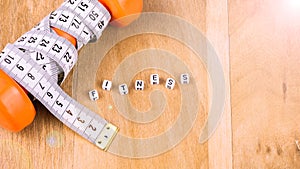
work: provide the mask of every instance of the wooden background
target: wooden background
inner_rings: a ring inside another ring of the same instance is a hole
[[[118,65],[122,59],[135,50],[154,47],[171,51],[189,65],[201,97],[199,115],[193,128],[187,137],[177,146],[165,153],[154,157],[142,159],[133,159],[116,156],[99,150],[63,125],[38,103],[35,103],[37,111],[35,122],[20,133],[12,133],[0,128],[0,168],[6,169],[25,168],[90,168],[190,168],[217,168],[300,168],[300,152],[295,143],[300,138],[299,127],[300,113],[299,103],[300,91],[298,87],[300,83],[299,63],[300,43],[300,8],[295,8],[289,4],[292,0],[197,0],[180,1],[176,0],[144,0],[144,12],[163,12],[182,17],[197,27],[212,42],[222,62],[226,81],[226,91],[227,91],[225,112],[221,122],[214,136],[203,145],[198,142],[199,134],[206,120],[209,106],[209,84],[206,71],[202,64],[186,59],[187,53],[194,58],[193,53],[182,44],[172,39],[157,35],[142,35],[130,38],[118,44],[111,50],[100,64],[96,81],[106,78],[111,78],[112,74],[107,65]],[[62,3],[62,0],[52,1],[30,0],[0,0],[0,46],[1,50],[7,43],[14,41]],[[113,105],[109,113],[101,114],[107,119],[119,125],[122,133],[132,136],[147,137],[164,131],[177,117],[177,106],[180,101],[176,96],[179,92],[176,88],[169,96],[167,110],[158,122],[142,126],[127,121],[119,116]],[[150,106],[148,101],[138,102],[148,95],[150,89],[142,93],[133,93],[129,96],[132,102],[139,110],[144,111]],[[101,109],[107,109],[107,105],[112,104],[110,94],[99,89],[101,97],[105,98],[97,103]],[[72,73],[63,86],[64,90],[72,94]],[[147,78],[149,74],[158,70],[148,70],[137,74],[136,78]],[[164,72],[157,72],[164,77],[170,76]],[[81,52],[87,54],[88,49]],[[160,90],[165,91],[162,86]]]

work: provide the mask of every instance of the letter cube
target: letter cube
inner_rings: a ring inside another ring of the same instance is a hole
[[[189,74],[185,73],[186,74],[181,74],[181,84],[189,84],[190,81]]]
[[[119,85],[119,91],[121,95],[126,95],[129,93],[128,86],[126,84],[123,84]]]
[[[97,91],[98,90],[93,90],[89,92],[89,96],[92,101],[95,101],[99,99],[99,95]]]
[[[171,78],[169,78],[166,80],[166,84],[165,87],[171,90],[173,90],[175,86],[175,80]]]
[[[102,84],[102,89],[105,90],[110,91],[112,86],[112,82],[108,80],[104,80]]]
[[[136,80],[135,85],[135,90],[144,90],[144,81],[140,80]]]
[[[151,74],[150,79],[150,84],[153,85],[159,84],[159,75],[157,74]]]

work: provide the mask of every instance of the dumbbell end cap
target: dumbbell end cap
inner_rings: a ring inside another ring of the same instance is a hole
[[[12,79],[4,72],[0,69],[0,127],[1,127],[14,132],[17,132],[22,130],[30,124],[31,124],[34,119],[36,112],[33,105],[31,101],[23,89]]]

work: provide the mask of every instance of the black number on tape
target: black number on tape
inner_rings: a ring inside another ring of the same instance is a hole
[[[47,96],[52,99],[54,98],[53,94],[49,92],[47,92]]]
[[[44,70],[46,70],[47,65],[43,65],[42,68]]]
[[[77,0],[69,0],[68,2],[73,5]]]
[[[66,22],[67,22],[67,21],[69,18],[69,16],[63,15],[65,14],[60,15],[63,16],[59,18],[59,21]]]
[[[71,25],[75,27],[77,29],[79,29],[80,24],[81,26],[81,21],[80,23],[75,17],[74,22],[73,21]]]
[[[25,41],[27,37],[26,36],[22,36],[17,42],[21,42]]]
[[[63,107],[63,104],[58,101],[56,101],[56,104],[61,107]]]
[[[79,117],[77,117],[77,120],[82,123],[85,123],[85,120],[84,120]]]
[[[46,46],[51,42],[44,39],[43,38],[40,44],[40,46],[44,47],[48,47]]]
[[[57,16],[57,12],[56,14],[54,10],[53,12],[51,12],[49,20],[50,19],[54,19],[55,16]]]
[[[6,56],[9,57],[4,59],[4,60],[7,64],[11,64],[13,62],[10,60],[14,60],[14,58],[9,55]]]
[[[98,19],[99,15],[99,14],[94,11],[92,11],[89,15],[89,16],[91,20],[95,21],[97,17]]]
[[[16,66],[20,71],[24,71],[24,67],[18,64]]]
[[[84,30],[83,29],[83,33],[86,33],[84,34],[89,35],[89,33]]]
[[[90,124],[88,127],[92,129],[94,131],[98,130],[95,128],[97,127],[95,127]]]
[[[60,46],[57,44],[55,44],[52,48],[52,50],[58,53],[60,53],[61,49],[62,51],[62,46]]]
[[[40,82],[39,82],[39,85],[43,91],[45,88]]]
[[[25,53],[26,51],[26,49],[21,48],[17,48],[20,50]]]
[[[30,40],[29,38],[28,43],[35,43],[37,39],[37,37],[30,37]]]
[[[82,1],[78,7],[80,9],[84,12],[89,6],[83,2]]]
[[[42,53],[37,52],[36,57],[36,61],[44,60],[45,58]]]
[[[73,116],[73,112],[72,114],[71,110],[67,110],[66,113],[70,114],[69,115]]]
[[[30,79],[35,80],[35,77],[30,73],[27,74],[27,75]]]
[[[98,26],[101,30],[104,26],[104,21],[100,21],[98,24]]]
[[[65,61],[69,63],[70,59],[72,59],[72,56],[68,53],[70,52],[66,52],[66,55],[65,53],[64,58],[67,60]]]
[[[59,21],[66,22],[67,22],[70,16],[63,14],[61,14],[61,18],[60,16]]]

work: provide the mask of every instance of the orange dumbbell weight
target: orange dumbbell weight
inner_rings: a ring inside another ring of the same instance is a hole
[[[33,105],[31,101],[27,95],[27,92],[4,72],[0,68],[0,126],[11,131],[17,132],[22,130],[32,122],[34,118],[36,113]],[[111,23],[115,26],[122,27],[126,26],[136,19],[137,19],[142,10],[143,4],[143,0],[99,0],[100,3],[105,6],[110,13],[112,17]],[[52,27],[52,28],[59,36],[63,37],[69,41],[75,46],[77,42],[76,38],[65,32],[56,28]]]

